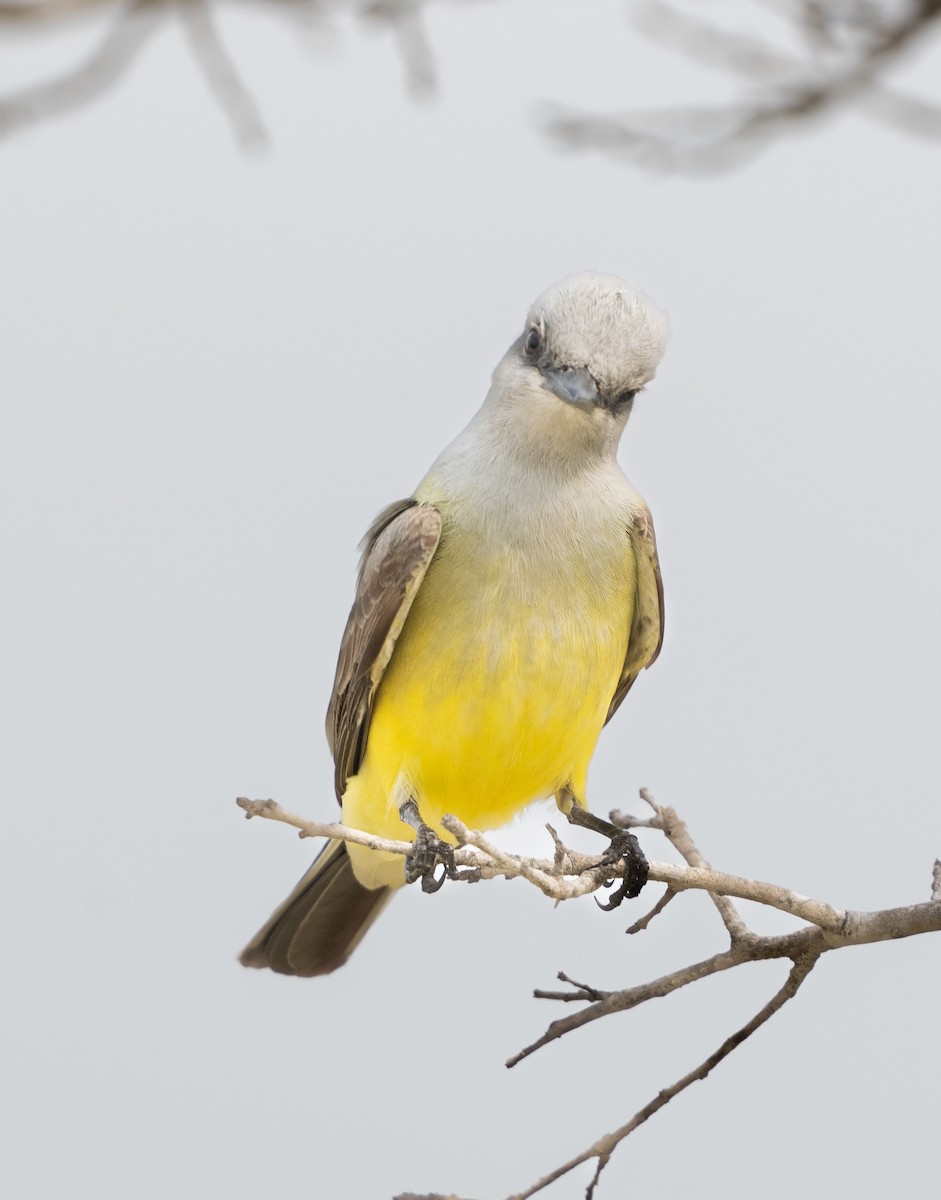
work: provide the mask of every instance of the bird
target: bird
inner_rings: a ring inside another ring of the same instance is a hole
[[[450,849],[441,818],[449,812],[474,829],[504,826],[534,801],[553,797],[570,820],[614,831],[587,809],[587,772],[600,732],[617,710],[640,672],[656,660],[663,640],[663,589],[651,513],[617,464],[617,448],[638,394],[653,378],[667,343],[668,320],[652,301],[615,276],[589,271],[564,278],[544,291],[531,305],[522,331],[497,366],[484,402],[465,429],[444,449],[410,497],[385,507],[364,536],[355,597],[342,639],[326,724],[343,824],[398,841],[414,829],[413,858],[330,840],[296,887],[240,954],[242,965],[303,977],[327,974],[343,965],[400,885],[420,877],[425,890],[434,891],[443,878],[433,873]]]

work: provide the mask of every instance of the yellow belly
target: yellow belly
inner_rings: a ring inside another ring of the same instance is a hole
[[[350,779],[343,800],[344,822],[394,839],[411,836],[397,810],[407,794],[415,798],[424,820],[440,831],[440,817],[451,812],[472,828],[491,828],[504,824],[534,800],[550,796],[567,784],[583,803],[587,768],[624,663],[631,616],[633,565],[629,553],[614,554],[608,570],[577,563],[561,575],[536,563],[514,573],[499,561],[487,572],[472,566],[482,559],[452,546],[434,560],[421,587],[378,690],[364,759],[358,774]],[[403,862],[350,847],[356,874],[368,886],[402,883]]]

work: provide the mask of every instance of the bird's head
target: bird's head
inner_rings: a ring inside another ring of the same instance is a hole
[[[667,319],[647,298],[631,289],[617,277],[587,271],[567,278],[547,289],[532,305],[519,344],[520,361],[539,377],[540,385],[565,403],[587,411],[601,409],[615,418],[626,414],[636,393],[653,378],[666,344]]]
[[[649,300],[615,277],[594,272],[585,272],[562,279],[540,295],[530,309],[523,332],[498,366],[486,409],[501,411],[519,434],[551,454],[553,445],[568,457],[581,454],[579,446],[590,452],[613,452],[630,413],[634,395],[652,379],[664,351],[667,335],[667,319]]]

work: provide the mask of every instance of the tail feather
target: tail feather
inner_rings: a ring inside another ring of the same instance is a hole
[[[293,891],[240,954],[243,966],[259,968],[268,967],[279,973],[306,977],[329,973],[342,966],[393,894],[390,888],[367,889],[356,880],[344,841],[332,841],[327,844]]]

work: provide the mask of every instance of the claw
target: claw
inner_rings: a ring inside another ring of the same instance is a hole
[[[432,828],[423,822],[416,802],[410,798],[399,808],[401,819],[416,830],[413,853],[405,858],[405,882],[410,885],[420,879],[423,892],[430,895],[440,890],[446,879],[459,878],[454,859],[453,847],[437,835]],[[435,876],[435,870],[440,864],[443,868],[441,875]]]
[[[448,876],[447,869],[443,870],[440,876],[435,876],[433,867],[410,878],[407,863],[406,870],[406,883],[414,882],[417,877],[421,877],[421,884],[423,892],[427,894],[433,894],[440,890]]]
[[[615,865],[623,860],[624,872],[620,885],[607,902],[596,899],[598,906],[608,912],[619,906],[623,900],[637,898],[648,879],[648,863],[636,837],[628,831],[620,831],[612,838],[610,846],[601,859],[601,866]],[[614,883],[613,879],[604,886],[610,886]]]
[[[620,885],[607,902],[595,899],[600,908],[609,911],[619,906],[625,898],[630,899],[637,897],[647,881],[649,866],[635,835],[589,813],[585,810],[574,805],[567,815],[570,822],[591,829],[610,838],[610,844],[600,861],[599,866],[614,866],[623,862],[623,878]],[[612,886],[615,881],[616,875],[604,886]]]

